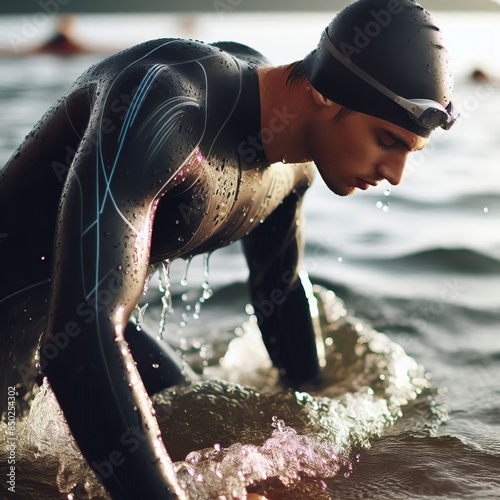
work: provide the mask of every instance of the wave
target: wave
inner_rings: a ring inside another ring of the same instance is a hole
[[[494,256],[475,250],[467,248],[434,248],[416,252],[401,256],[391,258],[373,259],[359,259],[359,262],[366,262],[371,264],[375,262],[385,266],[404,267],[407,273],[427,271],[450,272],[461,274],[500,274],[500,259]]]
[[[352,500],[374,498],[380,500],[430,498],[474,500],[499,498],[500,480],[498,473],[500,466],[500,457],[484,452],[456,437],[447,435],[418,437],[409,432],[393,436],[389,436],[376,440],[370,449],[361,454],[361,458],[356,471],[356,489],[348,487],[347,483],[336,479],[329,483],[329,487],[335,494],[334,498],[348,498]]]
[[[417,211],[442,209],[458,211],[464,211],[470,209],[478,209],[483,210],[486,206],[490,210],[500,207],[500,192],[485,191],[483,192],[467,193],[454,196],[443,197],[423,198],[412,197],[410,193],[404,195],[399,195],[395,193],[391,193],[390,199],[391,205],[419,209]],[[365,198],[371,201],[375,199],[380,199],[380,194],[368,193]]]

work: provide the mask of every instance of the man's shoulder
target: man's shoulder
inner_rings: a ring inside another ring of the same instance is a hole
[[[142,80],[143,75],[156,68],[161,75],[163,84],[181,91],[183,86],[178,88],[178,83],[183,81],[190,85],[194,85],[198,82],[202,85],[205,79],[223,74],[227,81],[231,75],[235,76],[239,75],[242,67],[254,68],[263,65],[269,64],[268,60],[257,51],[245,45],[234,42],[219,42],[210,44],[194,40],[165,38],[147,41],[131,47],[110,56],[93,66],[81,76],[76,84],[83,84],[100,80],[117,83],[122,80],[132,83],[136,80]]]
[[[243,60],[251,65],[271,65],[270,61],[262,54],[258,51],[246,45],[237,42],[227,41],[215,42],[217,43],[209,44],[211,45],[220,49],[220,50],[229,54],[232,56]]]
[[[124,65],[147,65],[154,61],[169,64],[174,68],[182,63],[207,61],[213,58],[237,58],[251,65],[271,64],[266,57],[256,50],[248,46],[235,42],[226,41],[210,43],[195,40],[176,38],[163,38],[143,42],[110,56],[95,67],[112,66],[120,67]]]

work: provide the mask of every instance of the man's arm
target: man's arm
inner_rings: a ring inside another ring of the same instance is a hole
[[[273,362],[286,382],[296,387],[305,382],[313,381],[319,377],[320,370],[316,344],[316,338],[319,334],[315,319],[311,312],[310,303],[314,299],[306,294],[299,275],[299,269],[302,251],[302,245],[300,219],[300,206],[302,199],[296,194],[291,194],[259,227],[243,239],[244,249],[250,271],[249,279],[252,303],[266,347]]]
[[[154,72],[145,68],[142,81],[123,78],[101,92],[101,103],[96,104],[94,114],[67,176],[59,215],[49,319],[41,350],[41,363],[82,453],[113,498],[135,499],[140,498],[159,499],[183,497],[161,437],[152,406],[124,337],[125,325],[142,292],[148,271],[151,234],[155,209],[160,198],[174,182],[178,169],[187,165],[197,146],[196,128],[191,125],[192,121],[203,123],[203,115],[193,98],[169,95],[161,85],[153,86],[154,78],[162,73],[157,65]],[[112,107],[115,98],[139,86],[125,116],[117,116]]]

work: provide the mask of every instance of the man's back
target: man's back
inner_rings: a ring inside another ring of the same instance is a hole
[[[297,277],[301,243],[299,219],[302,196],[313,178],[312,166],[297,167],[268,163],[263,142],[294,118],[286,109],[276,109],[276,130],[269,129],[261,136],[261,100],[257,69],[266,59],[245,46],[223,43],[218,47],[183,40],[158,40],[140,45],[111,57],[87,71],[41,121],[1,172],[2,228],[10,234],[1,248],[2,281],[0,311],[4,320],[0,334],[2,382],[8,386],[22,382],[28,389],[37,373],[34,356],[40,337],[40,368],[49,379],[77,441],[88,461],[103,462],[110,450],[120,448],[122,434],[139,420],[148,438],[120,470],[121,488],[133,493],[132,471],[142,464],[144,478],[151,477],[151,491],[157,493],[158,478],[166,469],[151,465],[153,448],[158,450],[156,424],[147,409],[143,386],[123,334],[125,325],[142,292],[147,275],[163,261],[209,251],[242,238],[250,269],[253,299],[276,301],[275,313],[263,319],[269,324],[263,331],[275,363],[288,366],[291,380],[309,379],[317,373],[317,359],[306,300]],[[290,299],[285,307],[300,308],[306,349],[299,344],[268,337],[287,333],[286,320],[277,331],[275,323],[290,314],[279,312],[288,289],[293,289],[299,303]],[[89,406],[84,395],[97,386]],[[102,421],[101,408],[109,403],[106,422]]]
[[[297,185],[310,183],[312,170],[301,180],[299,175],[290,176],[289,170],[269,167],[260,133],[260,109],[257,67],[268,62],[260,55],[242,44],[220,43],[221,48],[184,40],[158,40],[140,45],[109,58],[87,71],[39,123],[0,174],[2,227],[9,235],[1,249],[2,282],[0,300],[20,289],[49,278],[52,262],[53,237],[56,231],[57,213],[66,178],[77,153],[79,158],[88,155],[90,169],[99,164],[105,189],[102,204],[114,202],[122,189],[130,194],[132,217],[134,204],[148,202],[157,192],[164,191],[158,205],[152,243],[151,265],[158,264],[162,260],[196,253],[227,244],[240,238],[261,223]],[[126,169],[124,186],[115,186],[116,168]],[[285,110],[276,110],[277,118],[286,121],[291,119]],[[146,117],[140,123],[136,115],[146,109]],[[164,172],[153,161],[159,158]],[[89,227],[95,219],[95,214],[90,214]],[[79,152],[83,137],[88,141]],[[159,229],[167,227],[169,231],[167,236]]]

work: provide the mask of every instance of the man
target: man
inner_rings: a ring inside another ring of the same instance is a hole
[[[302,247],[300,213],[303,197],[313,178],[312,160],[329,188],[341,197],[384,180],[398,185],[409,153],[424,148],[433,129],[450,127],[455,119],[451,103],[452,82],[442,36],[429,14],[411,0],[359,0],[342,11],[324,31],[317,49],[300,62],[284,67],[271,67],[264,57],[247,47],[231,43],[208,44],[170,39],[144,43],[111,57],[87,71],[41,121],[2,171],[0,181],[2,242],[0,312],[2,319],[2,381],[7,385],[28,384],[35,375],[33,357],[40,337],[40,367],[50,382],[81,451],[114,498],[182,498],[144,386],[150,393],[184,380],[178,364],[154,342],[127,327],[128,320],[141,295],[147,276],[165,260],[184,258],[242,240],[249,267],[252,301],[274,304],[269,313],[258,318],[266,348],[285,382],[295,387],[320,379],[314,323],[299,272]],[[156,379],[143,359],[162,359],[162,367]]]

